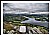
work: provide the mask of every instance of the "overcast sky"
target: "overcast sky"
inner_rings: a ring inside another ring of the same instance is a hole
[[[4,8],[5,12],[4,10],[4,13],[20,13],[17,11],[6,11],[6,10],[10,10],[18,8],[24,10],[29,10],[27,12],[31,11],[35,12],[39,11],[37,12],[43,12],[41,11],[46,12],[50,11],[49,10],[49,9],[48,5],[49,7],[48,3],[7,3],[9,4],[4,4],[3,10]]]

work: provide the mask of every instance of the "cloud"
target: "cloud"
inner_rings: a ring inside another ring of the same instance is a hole
[[[8,4],[4,6],[5,11],[6,10],[11,10],[17,8],[29,10],[28,12],[31,11],[35,12],[40,11],[38,12],[42,11],[47,12],[48,10],[48,3],[8,3]],[[15,12],[17,12],[16,9]],[[13,11],[12,13],[14,13]],[[12,11],[10,11],[10,12],[11,12]]]

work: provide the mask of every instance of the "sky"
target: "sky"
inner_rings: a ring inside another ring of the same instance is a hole
[[[49,12],[49,4],[47,3],[4,3],[3,6],[4,4],[3,9],[4,9],[4,13],[6,13],[17,14],[22,12],[22,13],[35,12]]]

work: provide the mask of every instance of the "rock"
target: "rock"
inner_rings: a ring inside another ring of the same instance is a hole
[[[40,34],[41,34],[43,33],[39,30],[41,29],[39,29],[35,27],[34,26],[33,30]]]
[[[32,29],[32,33],[35,34],[37,34],[37,32]]]
[[[16,31],[12,30],[7,34],[12,34]]]
[[[45,34],[46,34],[50,33],[46,30],[45,29]]]
[[[16,31],[19,31],[19,28],[17,28]]]
[[[13,22],[8,22],[11,24]]]
[[[33,34],[30,32],[29,30],[29,34]]]
[[[33,28],[28,26],[27,29],[30,30]]]
[[[13,25],[11,23],[10,25],[13,27]]]
[[[31,33],[35,33],[33,34],[37,33],[31,28],[33,27],[27,27],[28,31],[30,32],[31,29]]]
[[[46,29],[41,29],[41,32],[44,34],[48,34],[48,31],[44,30]]]
[[[19,26],[14,26],[14,30],[15,29],[19,28]]]
[[[15,34],[17,34],[16,32]]]
[[[13,28],[11,24],[5,24],[4,27],[5,29],[10,31],[10,30],[14,29]]]
[[[18,28],[16,27],[18,26],[14,26],[14,29]]]
[[[10,31],[7,31],[8,34]]]
[[[6,29],[3,29],[3,33],[7,32],[6,31]]]

